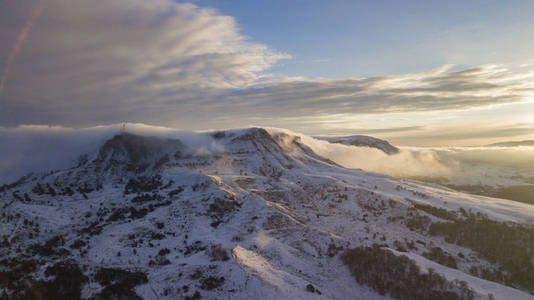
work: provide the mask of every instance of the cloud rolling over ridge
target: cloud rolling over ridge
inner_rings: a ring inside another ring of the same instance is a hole
[[[386,174],[403,178],[433,178],[447,181],[452,184],[511,185],[534,179],[534,147],[437,147],[433,148],[401,147],[400,154],[388,155],[377,149],[333,144],[304,135],[281,129],[270,129],[274,132],[284,132],[301,136],[303,142],[318,154],[349,168],[358,168],[368,171]],[[62,127],[34,126],[22,126],[14,128],[0,127],[0,151],[3,155],[0,159],[0,184],[9,183],[30,172],[38,172],[71,167],[75,165],[78,157],[83,154],[95,153],[104,142],[122,130],[122,124],[77,129]],[[179,130],[171,128],[129,123],[126,127],[128,132],[142,135],[166,138],[177,138],[196,151],[207,153],[218,153],[224,150],[224,145],[220,144],[208,135]],[[518,177],[525,177],[518,181]]]

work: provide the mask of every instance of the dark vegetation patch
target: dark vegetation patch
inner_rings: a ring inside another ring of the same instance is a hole
[[[266,230],[272,230],[286,228],[292,226],[294,226],[294,222],[288,217],[286,215],[278,214],[273,214],[269,216],[268,216],[264,222],[263,221],[262,227]]]
[[[125,194],[129,194],[147,192],[151,192],[159,188],[162,184],[162,179],[160,175],[153,176],[139,176],[135,178],[131,178],[125,186],[123,193]]]
[[[120,220],[133,219],[137,219],[145,217],[149,213],[153,211],[159,207],[164,206],[170,205],[172,203],[170,200],[162,201],[165,198],[157,198],[158,202],[149,204],[142,207],[137,208],[132,206],[128,207],[115,208],[111,210],[111,214],[107,219],[108,222],[112,222]]]
[[[156,266],[154,265],[162,266],[171,264],[171,261],[165,257],[163,256],[156,256],[156,257],[148,262],[149,266]]]
[[[174,197],[174,196],[179,194],[184,191],[183,187],[179,187],[169,192],[168,195],[170,197]]]
[[[70,260],[58,262],[47,268],[44,273],[46,280],[38,281],[31,277],[36,270],[37,264],[42,265],[42,262],[30,260],[22,260],[18,258],[7,260],[11,263],[7,266],[3,265],[4,260],[0,263],[5,267],[9,267],[9,271],[0,273],[0,286],[5,288],[3,294],[0,295],[0,299],[24,300],[29,299],[51,300],[54,299],[71,299],[76,300],[81,298],[81,290],[83,285],[88,281],[88,277],[83,274],[79,267],[74,261]],[[9,295],[5,290],[10,290]]]
[[[430,205],[418,203],[414,201],[410,201],[415,208],[419,210],[425,211],[425,212],[441,219],[454,221],[458,218],[458,214],[456,211],[452,211],[442,208],[437,207]]]
[[[320,295],[322,294],[319,289],[315,288],[312,284],[308,284],[306,287],[306,290],[311,293],[316,293]]]
[[[467,192],[472,194],[481,195],[505,199],[520,202],[531,204],[534,204],[534,185],[519,185],[503,187],[497,187],[485,185],[457,185],[443,184],[448,187],[456,190],[461,191]],[[523,181],[527,182],[525,177]]]
[[[199,291],[195,291],[195,293],[191,296],[187,296],[186,295],[185,300],[197,300],[201,299],[201,295]]]
[[[407,250],[403,244],[403,243],[397,240],[393,242],[393,245],[396,251],[403,252],[407,252]]]
[[[186,256],[197,253],[201,251],[204,251],[208,248],[204,245],[203,245],[201,241],[198,240],[193,243],[194,244],[186,245],[184,252],[184,256]]]
[[[58,248],[65,245],[65,241],[62,235],[57,235],[46,241],[44,244],[34,244],[29,246],[28,249],[31,253],[40,255],[44,257],[53,256],[64,256],[70,254],[69,250],[62,248]]]
[[[222,247],[220,243],[216,245],[212,245],[207,251],[208,256],[211,258],[211,261],[228,261],[230,258],[228,254],[227,250]]]
[[[163,197],[156,193],[148,194],[149,193],[144,193],[136,196],[130,200],[134,203],[143,203],[155,201],[159,201],[163,199]]]
[[[224,198],[214,198],[207,211],[208,215],[215,221],[224,222],[228,215],[234,211],[241,206],[239,202],[232,200]]]
[[[97,183],[95,187],[94,187],[86,182],[84,182],[83,185],[78,186],[76,189],[76,190],[82,194],[85,194],[93,192],[96,188],[96,190],[100,190],[102,187],[103,186],[99,183]]]
[[[12,192],[13,199],[14,198],[19,201],[22,202],[24,202],[24,200],[18,193],[18,191],[16,191]]]
[[[155,240],[160,240],[165,239],[166,235],[160,232],[148,231],[147,231],[135,234],[133,233],[128,235],[128,239],[130,240],[130,246],[136,248],[140,245],[148,245],[149,247],[153,247],[152,241]]]
[[[31,174],[30,174],[26,176],[23,176],[19,179],[16,181],[9,184],[4,184],[0,186],[0,193],[4,193],[3,192],[16,187],[26,182],[26,181]]]
[[[149,261],[149,266],[159,265],[160,266],[171,264],[170,260],[168,259],[167,259],[166,255],[170,253],[170,249],[167,248],[163,248],[159,250],[158,254],[154,259]]]
[[[161,187],[162,191],[163,189],[167,189],[169,188],[174,184],[174,180],[170,179],[172,180],[169,180],[168,182],[165,186]]]
[[[73,249],[78,249],[87,245],[87,244],[84,240],[80,239],[76,239],[78,240],[73,241],[70,246]]]
[[[432,222],[431,218],[425,215],[420,215],[419,213],[415,212],[408,212],[407,216],[405,219],[405,223],[406,227],[413,231],[426,231]]]
[[[24,294],[27,288],[26,283],[31,281],[31,274],[36,271],[36,269],[38,262],[33,259],[20,257],[21,258],[5,258],[0,261],[0,285],[4,290],[4,295],[0,295],[0,299],[4,299],[17,298],[19,294]],[[6,288],[8,290],[15,291],[15,294],[9,297],[5,293]]]
[[[218,277],[210,276],[205,278],[204,278],[200,281],[201,285],[200,288],[204,290],[212,290],[218,288],[224,284],[225,278],[221,276],[222,277]]]
[[[61,195],[67,196],[71,196],[74,195],[74,192],[71,187],[67,186],[67,187],[62,188],[60,192],[58,193]]]
[[[505,273],[497,271],[497,273],[487,270],[483,273],[487,276],[481,274],[482,278],[497,281],[511,286],[524,288],[534,292],[534,262],[532,258],[534,257],[534,228],[514,223],[504,223],[495,221],[480,213],[474,214],[470,213],[468,217],[464,219],[459,219],[453,222],[443,222],[433,223],[429,228],[428,233],[432,235],[443,236],[447,242],[470,248],[478,252],[481,257],[487,260],[492,264],[496,264],[503,269]]]
[[[56,190],[49,185],[48,182],[44,188],[40,183],[37,183],[32,190],[32,192],[38,195],[42,195],[44,194],[49,195],[53,197],[55,197],[57,194]]]
[[[457,268],[457,262],[455,257],[444,251],[439,247],[433,247],[429,252],[423,253],[424,257],[440,264],[451,268]]]
[[[79,230],[79,234],[88,234],[92,236],[93,235],[97,235],[101,233],[103,229],[103,225],[100,222],[96,221],[94,222],[93,222],[86,227],[83,228]]]
[[[53,280],[42,283],[43,287],[43,295],[45,299],[81,299],[81,288],[88,280],[87,276],[84,275],[77,264],[72,261],[66,261],[64,262],[60,262],[46,269],[45,274],[47,276],[54,276]]]
[[[99,268],[95,274],[94,279],[102,285],[107,286],[114,284],[123,284],[132,287],[142,284],[147,283],[148,281],[146,274],[142,272],[138,271],[131,271],[122,269],[114,268]]]
[[[165,235],[161,233],[151,232],[151,238],[154,240],[162,240],[164,237],[165,239]]]
[[[338,253],[344,249],[344,247],[342,246],[336,246],[336,244],[332,243],[331,243],[328,245],[327,254],[329,257],[333,257],[338,254]]]
[[[125,300],[144,300],[133,291],[131,287],[123,284],[113,284],[103,288],[100,292],[92,297],[91,300],[106,300],[110,299]]]
[[[19,258],[0,259],[0,267],[6,271],[0,271],[0,288],[4,290],[0,295],[0,299],[4,300],[42,300],[71,299],[76,300],[81,299],[82,288],[89,281],[89,277],[84,274],[81,267],[74,260],[66,260],[57,262],[51,266],[47,267],[44,272],[45,279],[36,281],[35,277],[37,266],[45,264],[31,259]],[[147,283],[148,279],[145,273],[138,271],[132,271],[114,268],[99,268],[91,279],[102,285],[104,289],[90,299],[136,299],[143,299],[132,290],[135,286]]]
[[[138,271],[132,271],[115,268],[101,268],[95,273],[94,279],[104,287],[101,292],[94,296],[93,299],[125,299],[132,300],[143,299],[133,291],[133,288],[138,285],[147,283],[148,279],[145,273]]]
[[[419,267],[414,261],[403,255],[397,256],[388,250],[375,245],[371,247],[360,247],[352,249],[347,249],[341,256],[342,261],[348,266],[353,276],[358,283],[368,285],[382,295],[389,295],[396,299],[468,299],[473,299],[474,293],[472,289],[468,287],[466,283],[461,281],[456,281],[452,282],[448,281],[442,276],[429,269],[428,273],[422,273]]]
[[[159,256],[164,256],[170,253],[170,250],[167,248],[162,248],[158,253]]]
[[[530,204],[534,204],[534,185],[521,185],[519,186],[515,186],[503,187],[496,189],[492,196],[494,197],[508,199],[516,201]]]
[[[86,199],[88,199],[87,194],[88,194],[96,190],[100,190],[102,187],[102,183],[97,183],[93,185],[86,182],[76,187],[72,184],[66,187],[56,186],[57,190],[47,183],[44,187],[39,181],[32,189],[32,193],[39,195],[48,195],[54,198],[56,195],[65,196],[71,196],[75,194],[74,188]]]

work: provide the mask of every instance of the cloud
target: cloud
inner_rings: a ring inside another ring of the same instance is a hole
[[[286,77],[280,74],[270,74],[269,69],[280,60],[291,57],[264,44],[253,41],[241,34],[235,20],[212,9],[166,0],[147,1],[143,0],[50,0],[34,4],[42,12],[12,65],[1,96],[0,126],[14,126],[25,124],[48,124],[80,127],[129,121],[164,125],[189,129],[202,129],[224,127],[243,127],[262,119],[262,125],[279,126],[282,119],[347,114],[362,114],[462,109],[523,101],[534,94],[534,72],[516,71],[500,65],[487,65],[458,70],[449,65],[420,73],[363,78],[327,79],[322,78]],[[29,22],[32,6],[30,0],[8,1],[0,12],[0,44],[15,45],[17,33]],[[13,47],[0,47],[0,61],[6,61]]]
[[[309,113],[313,111],[323,113],[384,113],[410,111],[425,111],[467,108],[522,101],[528,96],[534,94],[534,72],[514,72],[507,69],[503,66],[488,65],[454,72],[450,72],[451,66],[447,66],[431,71],[413,74],[367,78],[332,80],[313,80],[281,83],[258,89],[249,89],[237,92],[234,96],[247,99],[250,104],[267,106],[274,104],[293,113]]]
[[[30,172],[40,172],[68,168],[76,164],[78,157],[83,154],[95,154],[104,142],[123,130],[123,124],[114,124],[103,126],[96,126],[76,129],[68,127],[56,126],[29,125],[19,126],[14,128],[0,127],[0,168],[0,185],[14,181]],[[218,144],[211,136],[171,128],[137,123],[128,123],[124,125],[127,132],[147,136],[155,136],[165,138],[174,138],[179,139],[193,151],[200,151],[204,153],[219,153],[224,150],[223,145]]]
[[[383,128],[379,128],[371,129],[365,128],[353,129],[357,132],[361,134],[372,134],[387,133],[406,132],[410,132],[418,130],[419,130],[425,127],[422,126],[407,126],[403,127],[399,127]]]
[[[393,142],[401,141],[405,145],[413,145],[416,143],[420,145],[464,145],[468,146],[485,145],[500,141],[507,141],[534,137],[534,124],[530,123],[485,124],[480,122],[468,122],[456,125],[430,126],[424,126],[414,131],[394,133],[392,131],[390,140]]]
[[[283,132],[300,136],[303,142],[318,154],[348,168],[357,168],[372,172],[382,173],[398,177],[411,178],[429,178],[456,185],[483,184],[492,186],[503,185],[515,185],[534,180],[534,147],[400,147],[400,154],[388,155],[375,148],[348,146],[315,139],[309,136],[282,129],[268,128],[272,132]],[[58,126],[21,126],[13,128],[0,127],[0,184],[13,182],[29,172],[41,172],[72,167],[81,154],[96,154],[100,146],[107,140],[122,130],[122,124],[105,125],[77,129]],[[221,153],[224,149],[224,145],[219,143],[208,135],[166,127],[129,123],[125,125],[128,132],[148,136],[179,139],[196,154]]]
[[[340,144],[331,144],[322,140],[318,140],[308,136],[297,134],[301,136],[304,143],[318,154],[348,168],[358,168],[366,171],[380,173],[402,178],[423,179],[459,186],[472,185],[485,185],[495,187],[531,184],[534,179],[534,146],[504,147],[400,147],[399,154],[389,155],[377,149],[365,147],[357,147]]]
[[[68,123],[73,124],[77,122],[98,124],[97,118],[108,120],[125,117],[153,106],[157,112],[166,112],[166,101],[187,102],[202,96],[205,90],[212,90],[245,87],[269,75],[264,73],[274,62],[290,56],[276,52],[263,44],[251,42],[240,33],[233,18],[221,15],[214,10],[168,0],[113,0],[109,1],[67,0],[52,0],[40,3],[42,16],[31,30],[31,35],[22,48],[13,69],[13,74],[5,83],[5,95],[1,100],[4,107],[2,114],[3,123]],[[22,21],[26,14],[8,8],[0,12],[0,32],[13,31],[11,13],[20,13]],[[11,39],[12,35],[5,34],[0,36],[2,45],[21,44]],[[10,53],[1,49],[0,58],[10,57]]]
[[[315,139],[307,136],[301,135],[304,143],[309,146],[314,152],[335,162],[345,167],[362,169],[367,171],[385,174],[398,177],[432,177],[441,178],[450,176],[451,170],[445,165],[441,163],[434,151],[427,151],[423,149],[412,150],[410,149],[403,149],[397,154],[393,155],[389,155],[378,149],[367,147],[359,147],[330,143],[326,141]]]

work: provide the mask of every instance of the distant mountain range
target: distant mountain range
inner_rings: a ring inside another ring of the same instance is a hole
[[[336,143],[355,146],[360,147],[369,147],[378,149],[390,155],[398,153],[400,150],[396,147],[392,145],[387,141],[373,137],[369,136],[361,135],[352,135],[354,136],[332,137],[323,137],[319,136],[315,138],[328,141],[331,143]]]
[[[534,140],[527,140],[525,141],[515,141],[503,142],[495,143],[487,145],[487,146],[494,147],[506,147],[525,146],[534,146]]]

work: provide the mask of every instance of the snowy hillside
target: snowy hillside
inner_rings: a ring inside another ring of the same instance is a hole
[[[196,138],[187,141],[122,133],[109,140],[96,152],[82,156],[72,168],[39,174],[31,174],[14,183],[0,187],[1,202],[0,299],[375,299],[403,298],[408,299],[533,299],[534,285],[534,205],[460,193],[435,185],[345,168],[317,154],[312,144],[288,132],[274,129],[250,128],[246,129],[190,134]]]

